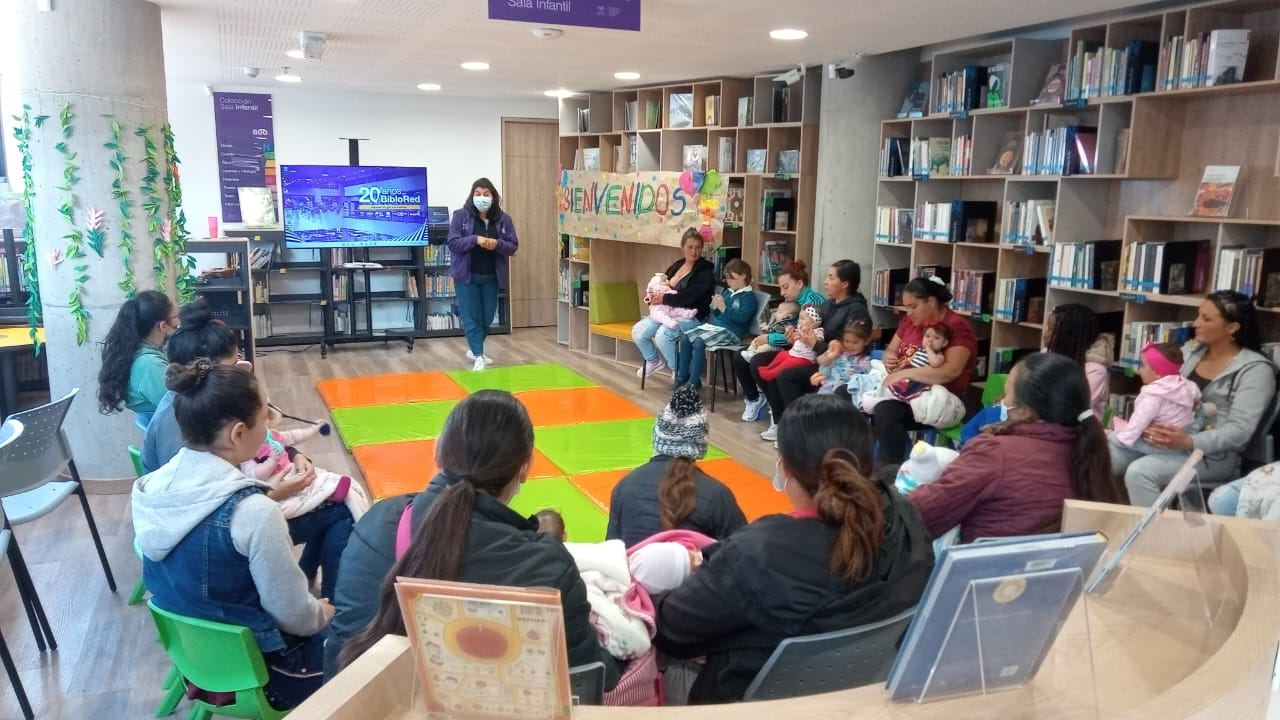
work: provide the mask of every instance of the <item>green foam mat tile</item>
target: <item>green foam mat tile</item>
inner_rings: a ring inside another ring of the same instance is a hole
[[[382,405],[336,409],[332,411],[332,416],[347,449],[363,445],[429,439],[438,436],[448,415],[458,401],[454,400]]]
[[[590,387],[598,385],[581,375],[558,364],[534,364],[532,365],[504,366],[491,367],[481,372],[466,370],[448,372],[448,376],[469,392],[473,393],[479,390],[488,389],[504,390],[511,393],[538,390],[549,390]]]
[[[599,507],[568,480],[561,478],[532,479],[524,483],[509,506],[522,516],[530,516],[543,509],[555,509],[564,519],[568,541],[590,543],[601,542],[605,539],[608,517]]]
[[[617,469],[632,469],[644,464],[653,457],[652,438],[654,420],[645,419],[600,422],[535,428],[535,446],[562,471],[571,476]],[[707,460],[729,457],[724,451],[712,446],[708,448]]]

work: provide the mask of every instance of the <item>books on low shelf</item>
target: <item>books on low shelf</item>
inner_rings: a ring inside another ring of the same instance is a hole
[[[1028,133],[1025,138],[1021,175],[1061,175],[1094,174],[1096,164],[1097,128],[1074,125],[1066,125],[1055,127],[1046,127],[1042,130]],[[1046,116],[1046,123],[1054,122]]]
[[[1206,292],[1212,242],[1207,239],[1191,241],[1149,242],[1132,243],[1124,248],[1121,259],[1121,275],[1120,289],[1125,291],[1174,295],[1200,293]]]
[[[902,304],[902,296],[905,286],[910,280],[910,268],[890,268],[876,271],[873,278],[872,303],[879,306],[898,306]]]
[[[1200,217],[1229,217],[1232,201],[1237,189],[1237,185],[1240,178],[1241,166],[1235,165],[1210,165],[1206,167],[1199,185],[1191,214]]]
[[[898,177],[910,174],[910,161],[908,157],[910,139],[903,137],[893,137],[885,139],[881,149],[879,173],[880,177]]]
[[[761,230],[788,230],[788,225],[779,226],[779,213],[786,213],[783,217],[784,223],[788,222],[795,209],[795,202],[791,190],[783,188],[770,188],[762,191],[761,204]]]
[[[877,222],[875,234],[875,241],[907,245],[911,243],[914,227],[915,210],[911,208],[890,207],[880,206],[877,210]]]
[[[779,276],[785,264],[792,259],[789,243],[785,240],[767,240],[763,244],[761,263],[761,281],[768,283],[776,283]]]
[[[1220,249],[1213,286],[1214,291],[1233,289],[1256,299],[1259,307],[1280,307],[1280,248],[1261,248],[1225,247]]]
[[[1125,366],[1135,368],[1139,367],[1141,350],[1149,343],[1172,343],[1181,345],[1191,340],[1195,334],[1191,321],[1152,322],[1130,322],[1125,329],[1123,341],[1120,348],[1120,363]]]
[[[994,309],[996,272],[992,271],[965,269],[954,271],[951,285],[953,296],[952,306],[955,310],[976,316],[989,315]]]
[[[1165,91],[1221,85],[1243,82],[1249,46],[1250,29],[1216,29],[1188,36],[1182,35],[1168,37],[1160,48],[1157,71],[1157,82],[1159,89]]]
[[[957,200],[952,202],[924,203],[916,209],[914,238],[918,239],[955,242],[989,243],[993,241],[997,207],[996,201]]]
[[[1053,221],[1055,213],[1055,202],[1047,200],[1031,200],[1023,202],[1006,202],[1001,236],[1003,243],[1018,245],[1045,245],[1052,242]]]
[[[953,176],[964,176],[972,174],[972,137],[968,135],[962,135],[952,140],[951,153],[949,167],[949,174]]]
[[[997,284],[994,317],[1009,323],[1038,323],[1043,321],[1043,305],[1046,288],[1046,278],[1015,277],[997,280]],[[1039,318],[1035,311],[1034,304],[1039,306]],[[1038,303],[1031,302],[1036,298],[1040,298]]]
[[[1049,282],[1050,286],[1107,291],[1118,290],[1118,281],[1122,240],[1101,240],[1090,242],[1059,243],[1052,246],[1049,268]]]
[[[958,113],[983,107],[987,83],[988,66],[970,64],[960,69],[940,74],[937,97],[933,112],[943,114]]]

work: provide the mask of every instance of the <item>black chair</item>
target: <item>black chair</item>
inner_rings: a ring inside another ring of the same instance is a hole
[[[605,677],[605,665],[600,661],[588,664],[569,668],[572,694],[576,696],[580,705],[603,705]]]

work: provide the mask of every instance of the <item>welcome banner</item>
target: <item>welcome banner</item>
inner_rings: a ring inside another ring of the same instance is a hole
[[[712,237],[711,244],[719,244],[722,239],[727,183],[699,183],[708,193],[698,193],[691,179],[678,172],[649,172],[622,174],[605,172],[564,170],[557,190],[560,233],[593,238],[679,247],[681,237],[686,230],[709,228]],[[697,173],[699,182],[703,180],[702,173]]]

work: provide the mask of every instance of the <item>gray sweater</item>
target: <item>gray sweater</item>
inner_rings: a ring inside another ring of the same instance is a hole
[[[1212,424],[1201,431],[1191,435],[1195,447],[1203,451],[1206,456],[1216,456],[1236,462],[1249,443],[1276,392],[1276,367],[1264,355],[1243,348],[1226,368],[1204,388],[1201,394],[1202,402],[1216,405],[1216,415]],[[1186,354],[1180,373],[1188,378],[1204,357],[1207,348],[1196,344]]]

